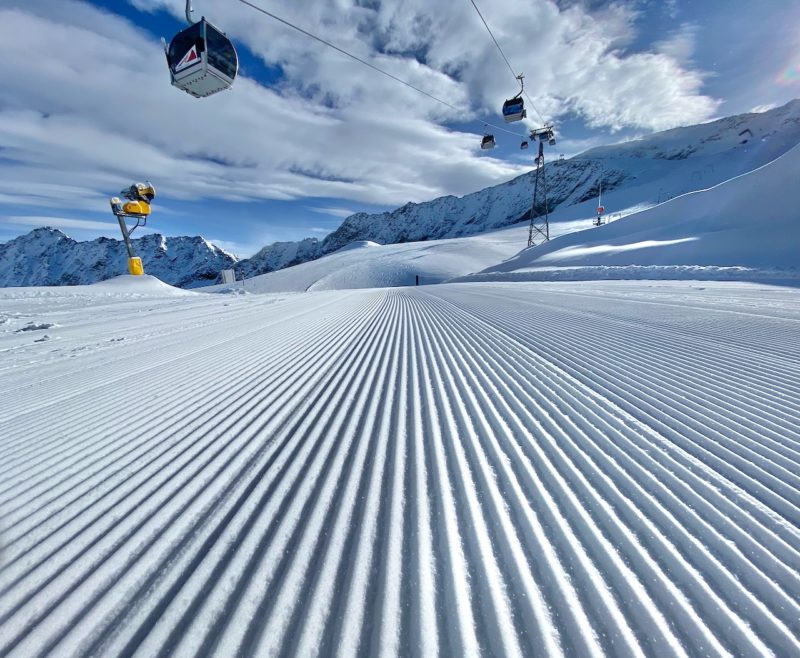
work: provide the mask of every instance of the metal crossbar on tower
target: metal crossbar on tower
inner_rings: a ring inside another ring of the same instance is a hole
[[[543,142],[540,137],[538,153],[537,157],[535,161],[536,165],[532,204],[530,215],[530,221],[528,243],[528,247],[535,246],[549,241],[549,211],[548,207]],[[543,215],[537,215],[537,204],[541,196],[544,204],[544,211]],[[531,137],[535,140],[535,131],[531,131]]]

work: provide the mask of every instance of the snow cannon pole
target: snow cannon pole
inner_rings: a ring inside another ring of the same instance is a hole
[[[114,212],[119,224],[128,255],[128,268],[129,274],[136,276],[144,275],[144,270],[141,258],[136,255],[130,238],[130,234],[126,223],[124,214],[116,211],[116,208]],[[114,208],[114,199],[112,199],[112,208]]]
[[[118,220],[123,237],[124,242],[128,253],[129,259],[137,258],[136,257],[127,227],[126,223],[123,216],[118,214],[116,216]]]

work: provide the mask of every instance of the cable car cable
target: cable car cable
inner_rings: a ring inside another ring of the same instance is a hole
[[[312,33],[305,30],[257,5],[254,4],[248,0],[237,0],[241,3],[319,42],[391,79],[404,85],[409,88],[414,90],[437,102],[450,108],[462,114],[463,110],[429,93],[369,62],[347,51]],[[482,122],[496,129],[517,136],[521,136],[516,132],[510,131],[502,127],[486,122]]]
[[[470,0],[470,1],[487,30],[494,43],[515,79],[519,80],[519,77],[514,70],[496,38],[495,37],[474,0]],[[523,88],[522,91],[543,124],[547,123],[536,107],[529,95]]]

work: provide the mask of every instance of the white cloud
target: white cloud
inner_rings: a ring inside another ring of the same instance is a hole
[[[480,154],[476,135],[447,129],[442,121],[465,121],[489,112],[497,116],[500,101],[515,91],[510,75],[469,4],[457,7],[443,0],[387,0],[370,6],[351,0],[329,3],[301,0],[280,7],[286,18],[331,39],[341,46],[465,110],[460,115],[231,0],[204,0],[202,11],[238,42],[285,71],[281,82],[270,90],[241,75],[232,91],[199,101],[170,87],[160,43],[124,19],[77,0],[6,0],[0,11],[0,59],[16,63],[0,70],[0,202],[49,208],[98,209],[125,183],[150,178],[163,196],[174,199],[216,198],[235,202],[316,197],[385,205],[425,200],[443,194],[465,194],[524,172],[529,166]],[[485,4],[484,13],[509,56],[526,74],[526,88],[548,118],[575,111],[594,127],[656,129],[708,118],[716,103],[701,94],[702,75],[686,68],[668,51],[625,55],[614,49],[629,38],[634,13],[617,3],[595,13],[577,5],[560,9],[550,0],[530,0],[524,3]],[[130,0],[146,11],[164,7],[182,17],[183,0]]]
[[[672,59],[685,65],[691,64],[695,52],[699,29],[697,25],[690,23],[685,23],[677,30],[666,39],[655,43],[653,46],[654,51],[670,57]]]
[[[355,214],[356,211],[347,208],[337,207],[314,207],[308,206],[308,208],[314,212],[338,218],[345,218]]]
[[[99,230],[109,232],[113,231],[118,225],[116,220],[108,222],[89,220],[83,220],[68,218],[46,215],[40,216],[7,216],[0,218],[0,223],[5,223],[36,227],[45,226],[61,229]]]
[[[264,244],[257,244],[245,243],[216,238],[209,238],[208,241],[218,247],[230,254],[235,256],[240,259],[248,257],[257,252]]]
[[[113,218],[109,221],[70,218],[56,215],[9,215],[0,217],[0,242],[6,241],[33,228],[48,227],[59,229],[71,237],[78,239],[94,239],[100,235],[110,237],[121,238],[118,222]],[[136,230],[134,237],[139,237],[146,233],[154,233],[159,232],[150,227],[140,226]]]
[[[718,103],[701,93],[703,76],[679,59],[692,51],[695,27],[687,24],[651,52],[626,54],[620,49],[634,38],[639,11],[634,3],[561,3],[544,0],[509,3],[482,3],[483,13],[513,65],[527,76],[527,90],[547,120],[577,110],[592,126],[616,130],[628,127],[653,131],[711,117]],[[466,119],[487,112],[497,116],[499,101],[516,91],[514,81],[469,2],[453,5],[452,0],[389,0],[370,4],[350,0],[324,4],[311,0],[297,0],[280,8],[279,15],[365,58],[465,109]],[[345,109],[356,103],[362,113],[391,111],[395,122],[401,117],[452,118],[452,111],[369,71],[342,56],[243,5],[233,5],[227,0],[206,0],[207,15],[223,19],[230,33],[270,63],[280,63],[286,73],[285,92],[294,93],[299,86],[316,99],[334,99]],[[131,0],[140,8],[168,7],[177,17],[182,14],[183,0]],[[456,73],[460,84],[440,72]],[[530,112],[531,123],[540,123],[534,112]]]

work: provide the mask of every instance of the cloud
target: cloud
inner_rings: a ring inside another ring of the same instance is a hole
[[[209,238],[208,241],[228,253],[235,256],[240,259],[248,257],[257,252],[263,245],[257,244],[245,243],[216,238]]]
[[[338,111],[307,101],[299,90],[269,90],[246,78],[239,78],[233,91],[199,101],[170,87],[159,43],[121,18],[69,0],[62,3],[75,9],[50,16],[50,3],[36,0],[0,9],[0,56],[18,63],[0,71],[0,143],[4,148],[0,174],[0,194],[15,194],[17,183],[35,178],[91,191],[97,198],[114,192],[128,180],[153,179],[162,194],[175,199],[213,198],[234,201],[320,197],[347,198],[361,202],[390,204],[424,199],[454,190],[468,191],[521,173],[520,167],[497,160],[478,158],[474,135],[447,130],[416,115],[400,118],[371,96],[362,106],[350,104]],[[59,54],[51,58],[40,56],[44,52]],[[43,193],[40,204],[48,203]]]
[[[62,229],[100,230],[106,232],[112,232],[118,225],[116,221],[111,221],[107,222],[90,220],[83,220],[53,216],[47,215],[42,216],[5,216],[0,219],[3,223],[15,224],[35,227],[46,226]]]
[[[576,111],[595,128],[658,130],[710,118],[719,103],[701,92],[704,76],[681,58],[691,51],[695,28],[688,24],[649,52],[624,53],[623,47],[634,39],[640,3],[554,2],[550,0],[529,0],[523,3],[484,3],[482,11],[516,70],[527,74],[528,91],[543,119],[552,120]],[[280,16],[313,32],[333,39],[335,43],[463,109],[458,118],[471,119],[489,114],[497,118],[499,101],[517,91],[515,83],[479,18],[468,3],[455,7],[450,0],[385,0],[377,4],[345,0],[335,3],[298,0],[280,9]],[[364,113],[392,108],[392,118],[419,116],[440,123],[454,118],[452,111],[367,69],[243,5],[233,5],[227,0],[207,0],[208,15],[225,18],[226,29],[269,63],[283,67],[283,89],[288,95],[299,90],[320,102],[332,99],[345,116],[354,105]],[[182,0],[132,0],[141,9],[167,8],[180,17],[183,6]],[[529,111],[530,125],[541,123],[536,111]]]
[[[695,51],[699,30],[699,26],[691,23],[685,23],[677,30],[666,39],[653,44],[653,50],[685,65],[691,64]]]
[[[96,209],[129,181],[152,179],[162,198],[180,200],[216,199],[230,202],[332,198],[346,202],[388,205],[425,200],[444,194],[464,194],[508,179],[529,169],[529,165],[480,154],[477,136],[451,127],[485,115],[497,121],[500,101],[515,91],[514,82],[469,4],[457,9],[444,0],[387,0],[376,4],[345,0],[333,4],[299,0],[280,8],[287,19],[329,38],[350,51],[464,110],[458,113],[388,79],[238,3],[227,0],[205,0],[203,11],[239,43],[282,72],[272,89],[240,75],[232,91],[199,101],[170,87],[160,43],[123,18],[76,0],[6,0],[0,11],[0,59],[16,63],[0,69],[0,201],[46,208]],[[669,51],[624,55],[618,46],[628,40],[634,14],[619,3],[597,10],[578,5],[561,7],[547,0],[531,0],[525,3],[486,4],[484,12],[510,58],[526,73],[526,89],[547,119],[575,112],[593,127],[657,129],[707,118],[717,105],[701,93],[703,75],[685,67]],[[163,7],[181,18],[184,0],[130,0],[137,7],[150,12]]]
[[[347,208],[337,207],[316,207],[308,206],[309,209],[316,213],[328,215],[338,218],[345,218],[355,214],[356,211]]]

